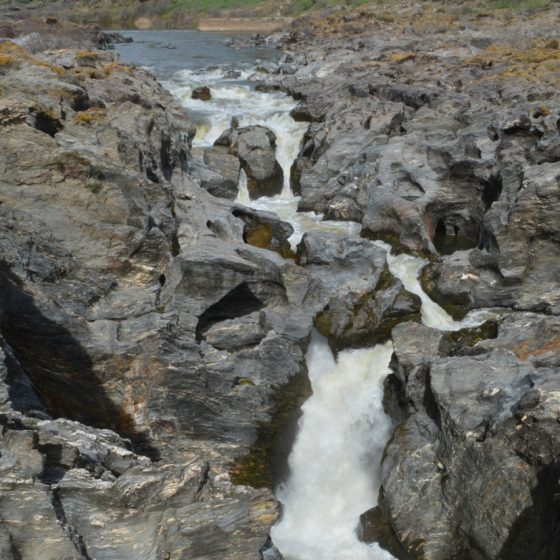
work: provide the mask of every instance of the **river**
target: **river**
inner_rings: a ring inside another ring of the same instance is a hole
[[[391,341],[371,348],[340,352],[336,360],[324,338],[315,333],[306,357],[313,394],[303,405],[298,434],[289,458],[290,476],[275,492],[283,507],[282,517],[272,529],[272,540],[287,560],[385,560],[394,558],[376,545],[367,545],[358,539],[357,530],[360,514],[376,505],[380,482],[379,475],[381,456],[393,428],[382,407],[383,381],[388,373],[392,349]],[[289,186],[290,167],[298,152],[307,124],[294,122],[289,114],[296,102],[282,93],[257,93],[248,79],[262,61],[277,59],[281,53],[267,46],[233,49],[222,44],[226,35],[191,31],[140,31],[124,33],[133,37],[136,42],[117,46],[122,60],[149,67],[186,109],[198,128],[192,147],[195,158],[227,128],[233,115],[238,118],[241,126],[260,123],[273,130],[277,137],[277,158],[284,171],[285,183],[282,193],[274,197],[250,201],[242,179],[238,202],[260,209],[272,211],[293,224],[295,231],[290,241],[295,246],[307,230],[325,230],[345,235],[359,235],[358,224],[324,221],[320,215],[297,212],[298,198],[291,193]],[[474,313],[457,323],[423,292],[417,277],[425,262],[416,257],[387,255],[390,269],[408,290],[420,296],[422,303],[422,320],[426,325],[444,330],[453,330],[482,323],[489,314],[482,312]],[[206,102],[191,99],[192,88],[202,85],[211,87],[212,99]],[[378,243],[390,253],[390,246]]]

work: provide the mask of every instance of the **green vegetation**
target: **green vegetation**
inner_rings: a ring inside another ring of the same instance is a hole
[[[286,4],[287,6],[284,13],[287,15],[297,15],[309,11],[321,10],[338,6],[355,7],[361,6],[368,3],[377,4],[383,3],[379,0],[370,1],[372,0],[292,0]]]
[[[493,0],[489,2],[488,7],[492,9],[529,9],[540,8],[548,6],[552,4],[552,0]]]
[[[171,0],[170,1],[161,16],[164,20],[175,16],[179,12],[202,14],[213,14],[218,15],[223,11],[235,9],[253,8],[262,2],[259,0]]]

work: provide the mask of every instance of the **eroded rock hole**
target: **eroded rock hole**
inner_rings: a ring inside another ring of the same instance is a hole
[[[82,90],[76,92],[73,96],[71,100],[71,106],[72,110],[77,112],[84,111],[88,110],[92,105],[90,101],[89,97],[86,91]]]
[[[439,219],[436,225],[433,241],[434,246],[438,253],[443,254],[451,254],[456,251],[471,249],[476,247],[478,242],[478,229],[474,223],[463,224],[454,223],[455,219],[452,217],[449,219],[443,218]]]
[[[483,185],[482,200],[487,211],[492,205],[492,204],[498,200],[501,194],[502,190],[502,180],[500,176],[491,176],[489,179],[482,182]]]
[[[155,183],[160,183],[159,178],[154,170],[150,167],[147,167],[145,171],[146,177],[151,181]]]
[[[52,114],[44,111],[39,111],[30,115],[30,119],[31,118],[29,123],[32,127],[53,137],[63,128],[63,126],[59,119],[55,118]]]
[[[162,288],[165,285],[166,281],[166,276],[165,274],[161,274],[159,277],[159,283]]]
[[[232,290],[202,313],[199,318],[195,333],[197,342],[201,342],[204,337],[204,333],[213,325],[221,321],[241,317],[262,309],[265,305],[251,290],[247,283],[243,283]]]

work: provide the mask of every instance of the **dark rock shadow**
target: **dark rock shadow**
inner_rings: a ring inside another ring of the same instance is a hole
[[[538,476],[538,483],[532,492],[532,505],[524,510],[510,529],[508,538],[497,557],[497,560],[560,560],[560,462],[556,462],[544,468]]]
[[[197,342],[201,342],[204,337],[204,333],[213,325],[221,321],[241,317],[262,309],[266,305],[251,290],[248,284],[244,282],[233,289],[203,312],[200,316],[196,327],[195,336]]]
[[[94,364],[86,351],[67,328],[46,317],[36,305],[31,295],[26,292],[19,279],[6,267],[0,265],[0,333],[10,347],[13,360],[17,361],[30,381],[34,391],[51,417],[71,419],[93,427],[110,429],[131,440],[135,451],[155,460],[159,460],[159,453],[146,434],[136,430],[134,420],[111,400],[94,370]],[[12,385],[9,392],[15,396],[18,387]]]

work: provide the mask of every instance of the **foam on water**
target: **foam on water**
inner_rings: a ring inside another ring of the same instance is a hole
[[[427,260],[416,257],[410,255],[402,254],[396,256],[388,253],[387,261],[390,270],[393,275],[401,280],[402,283],[407,290],[419,296],[422,302],[421,313],[423,325],[447,331],[454,331],[467,327],[471,327],[479,325],[494,314],[488,310],[475,310],[471,312],[461,321],[456,321],[442,308],[429,297],[423,290],[419,280],[419,276],[422,268],[427,264]]]
[[[390,435],[392,425],[382,408],[383,380],[389,372],[392,344],[378,345],[371,349],[341,351],[336,362],[325,340],[316,334],[306,357],[313,393],[303,406],[298,435],[289,459],[290,477],[278,490],[277,495],[284,507],[282,519],[273,527],[271,534],[274,542],[287,560],[385,560],[394,558],[376,545],[368,546],[358,540],[357,531],[360,514],[375,506],[380,483],[379,470],[382,453]],[[455,321],[423,292],[417,276],[427,261],[408,255],[391,256],[389,245],[379,242],[386,249],[390,270],[408,290],[418,295],[422,302],[422,322],[428,326],[445,330],[454,330],[480,324],[493,314],[485,309],[471,313],[462,321]]]
[[[287,560],[383,560],[393,558],[390,554],[359,541],[356,531],[359,515],[376,503],[379,484],[380,457],[391,431],[391,422],[382,409],[383,381],[389,371],[388,366],[392,350],[391,342],[368,349],[341,352],[336,361],[325,340],[316,333],[306,355],[313,395],[303,404],[298,436],[289,459],[290,479],[277,490],[277,497],[285,505],[282,520],[272,528],[271,538]]]
[[[381,455],[393,428],[382,407],[383,381],[388,373],[392,349],[391,341],[368,349],[343,351],[335,359],[325,339],[315,332],[306,357],[313,394],[303,405],[298,434],[289,459],[290,477],[276,492],[283,505],[283,518],[272,528],[271,536],[286,560],[389,560],[394,557],[376,545],[367,545],[359,540],[357,530],[360,515],[377,504]],[[245,81],[253,70],[246,67],[240,75],[228,74],[228,68],[218,67],[205,72],[186,70],[177,73],[165,84],[190,112],[197,124],[197,134],[194,141],[195,152],[212,145],[216,138],[228,127],[233,116],[237,117],[241,126],[261,124],[273,130],[277,137],[277,158],[284,171],[285,181],[282,193],[274,197],[250,201],[245,173],[241,173],[238,202],[255,208],[274,212],[294,226],[295,231],[290,240],[295,247],[306,231],[317,230],[352,235],[359,234],[360,225],[352,223],[323,221],[322,216],[309,212],[297,212],[299,198],[294,196],[289,187],[290,167],[299,150],[307,124],[294,122],[289,113],[295,105],[292,99],[280,93],[268,94],[256,92]],[[418,295],[422,302],[422,320],[426,325],[444,330],[452,330],[479,324],[489,316],[488,312],[470,313],[464,321],[456,322],[423,292],[417,276],[427,261],[407,255],[391,256],[389,245],[379,242],[388,252],[388,264],[393,275],[400,279],[406,289]],[[192,88],[205,84],[211,88],[212,99],[207,102],[191,99]]]
[[[251,202],[248,194],[245,174],[241,174],[239,195],[237,202],[259,209],[276,212],[281,219],[291,222],[295,230],[290,240],[294,249],[305,232],[318,229],[344,235],[358,234],[361,226],[354,222],[340,222],[324,220],[322,215],[311,212],[297,212],[300,197],[294,196],[289,186],[290,168],[299,151],[302,139],[308,127],[307,123],[295,122],[289,114],[296,104],[292,98],[282,93],[261,93],[254,90],[246,81],[255,71],[250,68],[239,70],[224,67],[217,67],[206,71],[184,70],[176,73],[165,85],[189,112],[197,126],[197,132],[193,144],[195,154],[200,154],[202,149],[212,146],[214,142],[225,129],[229,128],[232,117],[238,118],[240,127],[259,124],[269,127],[276,135],[277,140],[276,157],[284,172],[284,187],[282,193],[274,197],[257,199]],[[211,89],[212,100],[207,101],[195,100],[191,99],[192,89],[205,84]]]

